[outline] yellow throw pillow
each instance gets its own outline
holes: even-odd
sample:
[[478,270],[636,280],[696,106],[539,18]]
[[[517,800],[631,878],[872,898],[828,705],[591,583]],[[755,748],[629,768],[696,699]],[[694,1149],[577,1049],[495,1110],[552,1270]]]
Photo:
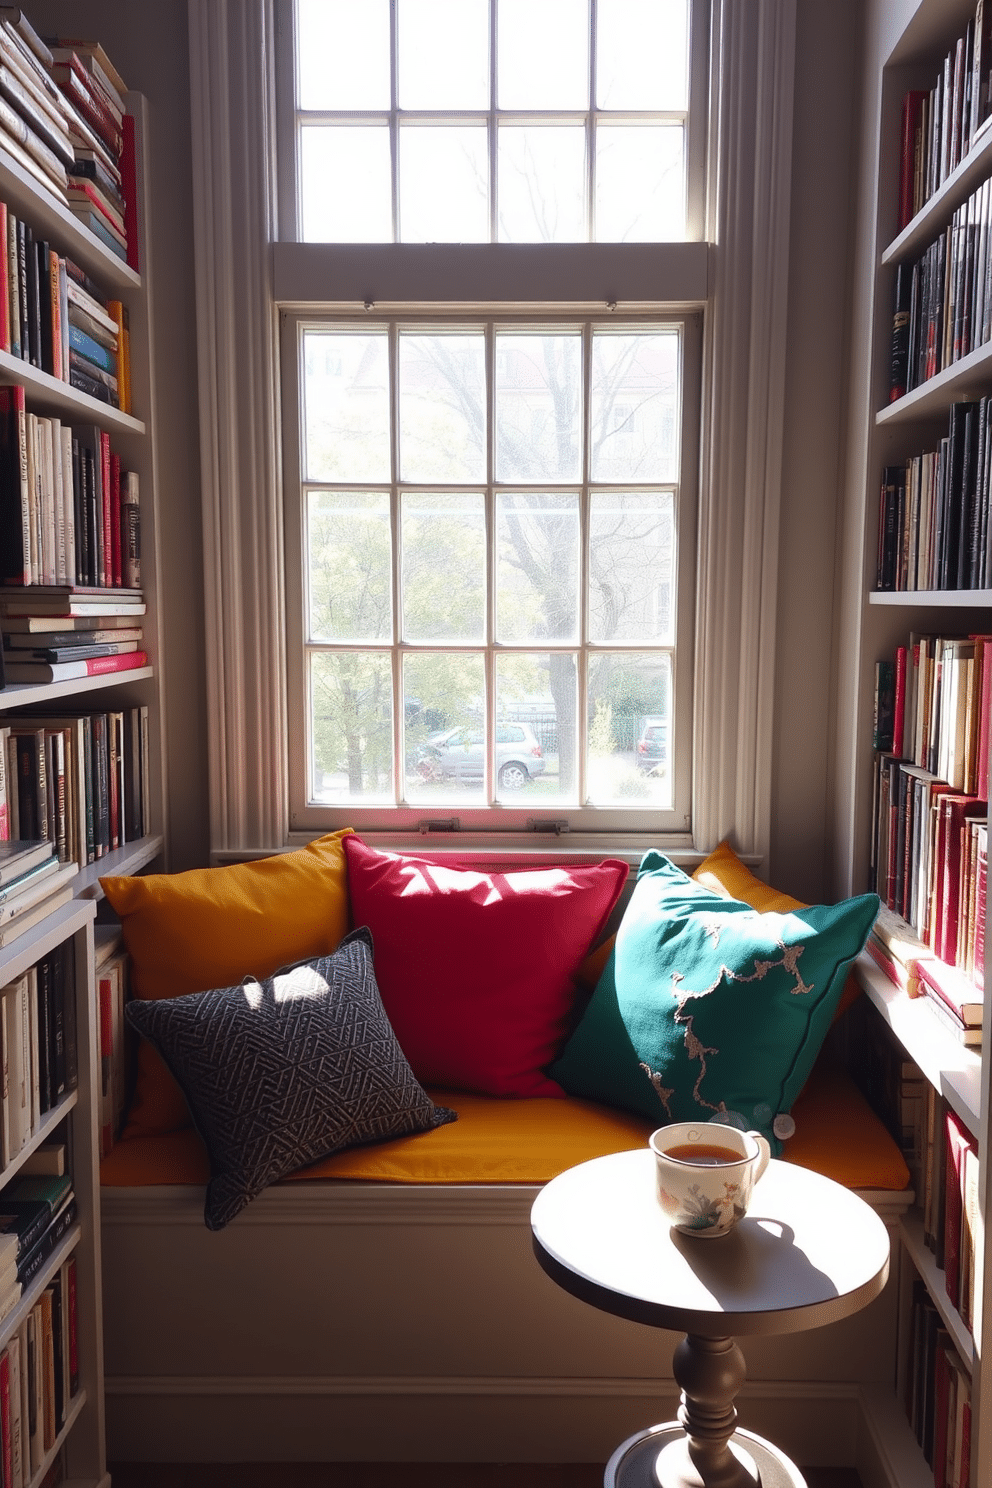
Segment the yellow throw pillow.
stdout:
[[[107,899],[121,920],[123,939],[131,958],[131,994],[142,1000],[172,998],[236,984],[247,975],[263,978],[294,962],[334,951],[348,930],[347,879],[342,841],[350,828],[317,839],[302,849],[254,861],[179,873],[100,879]],[[138,1047],[135,1090],[124,1135],[149,1136],[182,1129],[191,1123],[182,1093],[157,1052],[144,1040]]]
[[[726,897],[745,903],[760,913],[778,912],[783,913],[792,909],[809,907],[805,902],[778,890],[758,879],[738,857],[727,841],[723,841],[696,869],[691,877],[703,886]],[[849,974],[834,1016],[835,1022],[859,994],[860,987],[852,970]]]

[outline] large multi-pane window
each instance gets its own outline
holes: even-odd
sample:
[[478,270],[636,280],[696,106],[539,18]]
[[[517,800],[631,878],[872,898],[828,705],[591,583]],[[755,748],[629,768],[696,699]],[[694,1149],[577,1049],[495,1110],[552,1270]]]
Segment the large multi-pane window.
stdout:
[[[694,214],[689,0],[313,0],[295,0],[292,237],[327,246],[326,301],[286,307],[283,318],[293,820],[410,826],[419,821],[508,828],[549,819],[581,829],[685,830],[690,820],[691,651],[700,316],[659,285],[649,302],[623,303],[624,245],[683,241]],[[473,251],[555,255],[565,244],[612,244],[615,256],[593,272],[619,287],[615,295],[592,291],[567,306],[541,302],[527,281],[534,257],[513,258],[501,281],[453,311],[444,279],[451,259],[437,247],[437,303],[379,292],[361,307],[335,296],[334,244],[457,245],[458,265]]]

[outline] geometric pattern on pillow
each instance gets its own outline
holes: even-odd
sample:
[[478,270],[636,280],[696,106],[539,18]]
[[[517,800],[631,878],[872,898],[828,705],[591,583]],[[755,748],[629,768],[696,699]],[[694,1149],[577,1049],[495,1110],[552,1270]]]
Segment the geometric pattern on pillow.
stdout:
[[241,985],[162,1000],[130,1001],[126,1010],[129,1023],[158,1050],[184,1092],[195,1125],[207,1148],[212,1173],[205,1194],[204,1222],[211,1231],[223,1228],[264,1188],[298,1168],[345,1147],[427,1130],[457,1119],[454,1111],[434,1104],[414,1076],[385,1014],[373,972],[371,934],[364,927],[347,936],[334,952],[288,968],[262,980],[246,979]]

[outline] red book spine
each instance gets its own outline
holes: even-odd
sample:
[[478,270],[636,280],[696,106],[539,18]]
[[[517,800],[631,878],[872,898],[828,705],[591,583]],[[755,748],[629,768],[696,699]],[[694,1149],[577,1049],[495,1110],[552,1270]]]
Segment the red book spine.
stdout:
[[990,731],[990,707],[992,707],[992,637],[976,638],[976,645],[980,650],[981,663],[980,706],[976,793],[980,799],[987,801],[989,793],[989,753]]
[[899,193],[899,229],[906,227],[915,214],[914,183],[916,152],[916,141],[923,102],[927,95],[921,90],[912,90],[906,94],[903,101]]
[[987,836],[983,833],[979,837],[976,871],[976,892],[974,966],[973,979],[977,989],[984,991],[984,961],[987,873]]
[[113,1030],[112,989],[110,979],[102,976],[99,981],[100,1050],[101,1064],[101,1107],[100,1142],[101,1156],[106,1156],[112,1148],[112,1122],[105,1119],[108,1114],[113,1040]]
[[11,349],[10,330],[10,292],[8,268],[8,257],[6,249],[8,226],[8,211],[6,202],[0,202],[0,266],[0,349],[9,353]]
[[950,1366],[947,1351],[949,1336],[942,1332],[939,1336],[934,1362],[934,1409],[933,1464],[934,1488],[949,1488],[947,1481],[947,1445],[949,1425],[948,1417],[950,1393]]
[[961,1451],[961,1469],[959,1482],[956,1488],[970,1488],[971,1480],[970,1466],[971,1448],[970,1442],[971,1422],[971,1409],[970,1402],[966,1397],[963,1408]]
[[906,691],[908,655],[907,647],[901,646],[896,649],[895,660],[894,706],[892,752],[899,758],[903,756],[905,703]]
[[49,252],[49,279],[48,290],[51,308],[52,360],[53,376],[60,380],[66,380],[62,360],[62,324],[61,301],[59,282],[59,256],[52,248]]
[[126,229],[122,218],[115,212],[111,210],[99,191],[87,179],[79,177],[73,180],[74,188],[83,192],[91,204],[118,233],[126,233]]
[[147,652],[139,651],[108,656],[88,658],[85,663],[86,669],[86,675],[96,675],[144,667],[147,663]]
[[140,273],[137,209],[137,175],[135,121],[132,115],[125,114],[123,122],[123,139],[120,157],[122,189],[125,205],[124,218],[125,226],[127,263],[136,273]]

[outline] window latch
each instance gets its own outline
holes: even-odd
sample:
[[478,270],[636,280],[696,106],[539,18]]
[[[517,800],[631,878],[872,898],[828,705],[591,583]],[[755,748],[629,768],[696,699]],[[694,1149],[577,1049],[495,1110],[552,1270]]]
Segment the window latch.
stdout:
[[568,821],[564,819],[553,819],[527,818],[527,829],[532,832],[549,833],[558,836],[568,833],[570,829]]
[[430,833],[449,832],[458,832],[460,828],[460,819],[456,817],[449,818],[423,819],[418,822],[418,830],[421,835],[426,835]]

